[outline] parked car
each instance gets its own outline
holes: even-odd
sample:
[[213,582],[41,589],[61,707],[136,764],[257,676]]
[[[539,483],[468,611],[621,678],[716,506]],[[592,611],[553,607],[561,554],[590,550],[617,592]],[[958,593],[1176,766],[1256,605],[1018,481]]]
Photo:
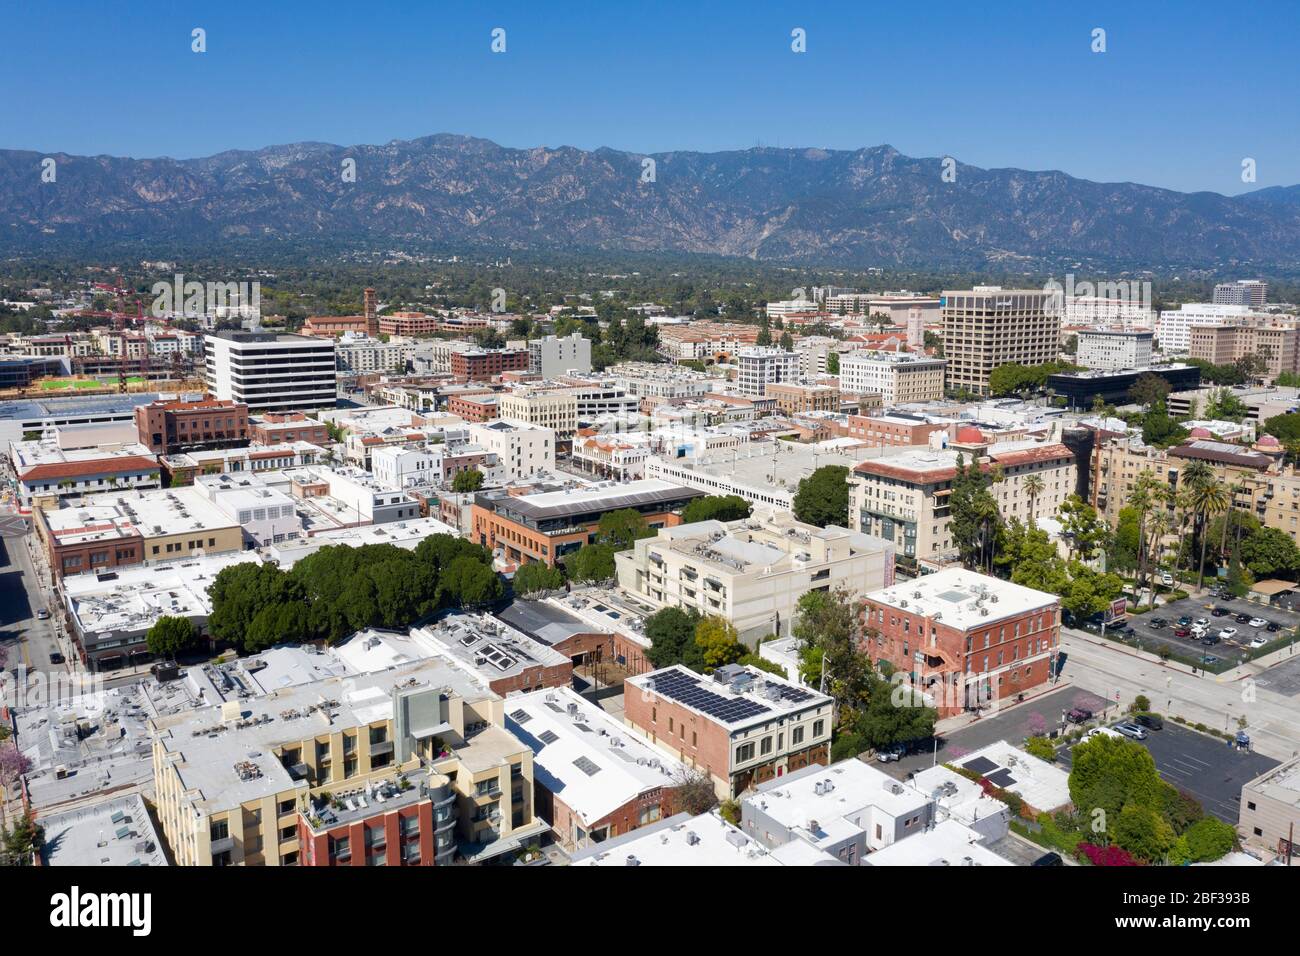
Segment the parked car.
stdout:
[[1255,628],[1264,627],[1268,623],[1264,618],[1255,617],[1248,620],[1248,626]]
[[1221,606],[1215,606],[1211,612],[1213,617],[1222,617],[1231,613],[1229,610]]
[[48,609],[42,608],[36,611],[36,618],[39,620],[44,620],[49,619],[50,613]]
[[1266,630],[1270,632],[1278,632],[1282,627],[1276,622],[1271,621],[1266,624]]
[[1165,619],[1156,617],[1158,618],[1152,618],[1149,622],[1149,626],[1154,629],[1160,629],[1165,627],[1168,623]]
[[1218,632],[1217,637],[1220,639],[1226,639],[1234,637],[1238,632],[1237,628],[1233,627],[1224,627]]
[[1213,666],[1220,662],[1219,658],[1213,655],[1205,655],[1202,659],[1202,663],[1207,666]]
[[1083,740],[1087,741],[1101,735],[1119,738],[1121,735],[1111,728],[1105,727],[1095,727],[1084,734]]
[[1247,647],[1251,649],[1257,649],[1264,646],[1269,642],[1265,637],[1257,636],[1248,642]]
[[1130,626],[1123,629],[1122,636],[1125,638],[1134,638],[1136,635],[1135,629]]
[[1093,715],[1091,710],[1084,708],[1074,708],[1068,712],[1066,719],[1072,723],[1080,724],[1092,719]]
[[877,750],[876,757],[877,761],[882,762],[894,762],[900,760],[906,753],[906,747],[902,744],[891,744]]
[[1041,856],[1030,865],[1035,866],[1064,866],[1061,856],[1054,852],[1050,852]]
[[1134,722],[1125,722],[1115,725],[1114,730],[1118,733],[1136,740],[1145,740],[1147,736],[1146,730],[1141,726]]
[[1167,586],[1173,586],[1174,582],[1173,576],[1168,572],[1162,572],[1160,580],[1162,585]]
[[1192,625],[1192,618],[1189,616],[1180,616],[1177,621],[1178,625],[1185,627]]
[[[1212,646],[1221,642],[1224,639],[1220,636],[1223,632],[1221,631],[1219,635],[1211,634],[1206,634],[1201,640],[1202,643],[1208,646]],[[1235,630],[1233,629],[1225,629],[1228,630]]]
[[1178,637],[1183,638],[1189,637],[1192,633],[1190,627],[1181,626],[1176,628],[1173,633]]
[[1243,613],[1235,616],[1235,621],[1238,623],[1245,624],[1251,619],[1251,615]]
[[1208,619],[1204,617],[1201,617],[1196,619],[1193,623],[1193,627],[1206,627],[1209,623]]
[[66,661],[64,657],[59,651],[52,651],[49,656],[50,662],[52,664],[62,664]]
[[1159,730],[1163,729],[1163,723],[1162,718],[1154,714],[1146,713],[1137,715],[1134,719],[1134,722],[1142,726],[1152,730]]

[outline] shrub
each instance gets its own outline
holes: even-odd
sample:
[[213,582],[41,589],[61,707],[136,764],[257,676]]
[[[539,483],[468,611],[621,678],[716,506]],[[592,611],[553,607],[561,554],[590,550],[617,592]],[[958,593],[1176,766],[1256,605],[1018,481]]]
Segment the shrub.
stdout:
[[1138,866],[1143,865],[1126,851],[1119,847],[1113,845],[1104,847],[1089,843],[1080,843],[1077,850],[1090,862],[1096,866]]
[[1129,709],[1134,713],[1150,711],[1150,700],[1144,695],[1137,695]]
[[1056,758],[1056,748],[1048,738],[1041,736],[1033,736],[1026,741],[1024,748],[1026,752],[1033,756],[1048,762],[1054,762]]

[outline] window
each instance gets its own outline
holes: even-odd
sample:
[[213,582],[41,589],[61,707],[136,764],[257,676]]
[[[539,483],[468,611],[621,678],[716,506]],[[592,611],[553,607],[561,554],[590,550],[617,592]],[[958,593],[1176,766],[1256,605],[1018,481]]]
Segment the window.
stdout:
[[761,739],[760,750],[761,755],[767,755],[771,753],[772,749],[773,740],[771,736],[767,736]]
[[752,760],[754,756],[754,745],[752,742],[743,744],[737,747],[736,752],[736,763]]
[[791,740],[792,746],[796,746],[802,743],[804,738],[804,728],[801,726],[797,726],[792,729],[791,736]]
[[814,737],[819,737],[823,735],[825,722],[824,720],[819,719],[814,722],[812,732]]

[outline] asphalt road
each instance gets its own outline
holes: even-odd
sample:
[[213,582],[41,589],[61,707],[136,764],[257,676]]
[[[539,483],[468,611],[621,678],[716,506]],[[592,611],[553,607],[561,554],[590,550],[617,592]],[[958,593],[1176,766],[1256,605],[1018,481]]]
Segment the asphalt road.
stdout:
[[67,670],[67,665],[51,665],[49,658],[50,653],[59,649],[54,629],[54,619],[38,620],[35,615],[38,608],[46,606],[47,596],[36,575],[23,538],[0,537],[0,644],[7,652],[7,668],[11,671],[24,664],[29,671]]
[[[1257,753],[1240,751],[1223,741],[1166,721],[1164,730],[1148,732],[1146,741],[1140,741],[1150,752],[1163,779],[1196,798],[1207,813],[1235,826],[1239,818],[1241,788],[1245,783],[1277,765],[1278,761]],[[1071,766],[1070,752],[1061,752],[1057,761],[1066,770]]]

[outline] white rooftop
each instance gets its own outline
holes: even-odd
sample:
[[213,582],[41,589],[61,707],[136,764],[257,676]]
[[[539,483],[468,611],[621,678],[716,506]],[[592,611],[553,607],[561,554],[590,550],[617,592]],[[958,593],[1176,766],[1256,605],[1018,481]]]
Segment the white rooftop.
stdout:
[[579,866],[783,866],[780,858],[724,820],[715,812],[693,817],[683,813],[600,844],[573,856],[572,865]]
[[649,743],[570,688],[555,688],[508,696],[505,705],[508,729],[533,750],[535,779],[561,800],[590,827],[619,808],[651,790],[672,786],[686,777],[686,768],[680,761]]
[[140,793],[133,793],[61,813],[40,816],[39,822],[44,829],[42,856],[45,865],[90,867],[107,866],[168,866],[161,844]]
[[1059,597],[994,577],[980,574],[960,568],[948,568],[866,595],[866,601],[936,620],[960,630],[968,630],[990,625],[1004,619],[1040,609],[1047,610],[1057,607]]
[[876,866],[1012,866],[1010,862],[980,844],[981,835],[958,821],[949,819],[938,824],[934,828],[908,837],[867,855],[862,861],[863,865]]
[[[956,766],[976,770],[986,776],[1005,770],[1008,775],[991,781],[1004,789],[1016,794],[1036,810],[1049,812],[1070,802],[1069,777],[1067,772],[1020,749],[1003,740],[951,761]],[[989,769],[988,764],[996,765],[994,769]]]

